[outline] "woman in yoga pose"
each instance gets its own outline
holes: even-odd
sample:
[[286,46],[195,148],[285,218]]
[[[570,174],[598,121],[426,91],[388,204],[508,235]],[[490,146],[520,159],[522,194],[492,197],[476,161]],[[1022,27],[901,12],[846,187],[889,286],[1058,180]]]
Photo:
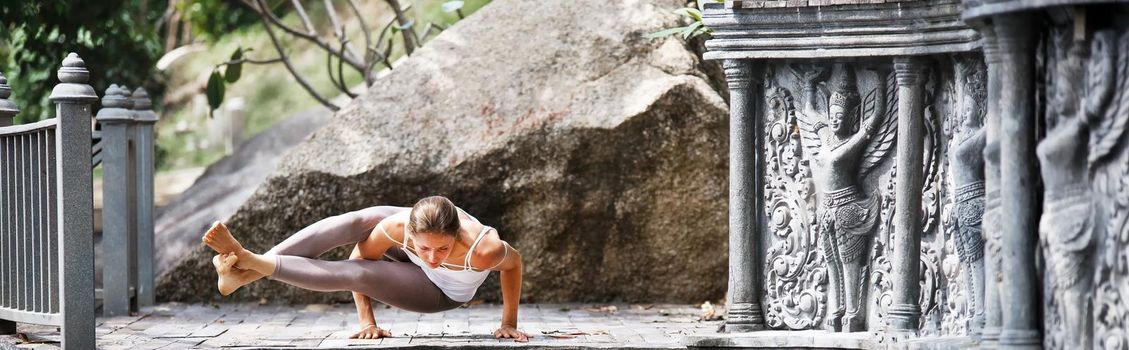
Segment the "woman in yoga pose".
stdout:
[[[421,199],[411,208],[384,206],[373,207],[324,219],[297,232],[266,253],[256,254],[242,247],[222,223],[216,223],[201,239],[218,253],[212,260],[219,276],[218,287],[222,295],[229,295],[240,287],[266,277],[302,288],[317,291],[352,291],[362,329],[351,338],[373,339],[390,336],[390,332],[377,327],[369,298],[413,312],[430,313],[453,309],[471,300],[490,271],[500,271],[503,310],[501,326],[493,333],[496,337],[526,341],[529,336],[517,329],[517,315],[522,273],[521,256],[490,227],[484,225],[443,197],[435,196]],[[355,244],[349,261],[318,261],[318,256],[331,249],[345,244]]]

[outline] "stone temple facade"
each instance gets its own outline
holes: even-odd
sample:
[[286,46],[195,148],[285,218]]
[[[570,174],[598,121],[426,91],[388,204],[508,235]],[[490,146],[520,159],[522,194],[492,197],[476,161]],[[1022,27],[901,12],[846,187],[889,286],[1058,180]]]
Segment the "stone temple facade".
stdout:
[[1129,2],[1093,0],[752,0],[707,5],[703,22],[714,30],[705,58],[723,60],[730,91],[730,258],[729,307],[724,334],[688,339],[690,347],[972,348],[1129,349],[1129,80]]

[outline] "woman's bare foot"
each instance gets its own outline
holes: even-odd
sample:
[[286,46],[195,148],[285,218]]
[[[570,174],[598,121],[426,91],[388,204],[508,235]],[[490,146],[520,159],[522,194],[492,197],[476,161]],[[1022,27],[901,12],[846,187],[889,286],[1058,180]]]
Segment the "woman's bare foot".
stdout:
[[217,255],[213,257],[212,261],[218,276],[217,286],[220,293],[225,296],[230,295],[239,288],[262,277],[262,275],[252,270],[244,270],[234,267],[239,258],[233,253],[226,253],[228,254]]
[[212,226],[202,237],[202,241],[216,252],[221,254],[234,253],[241,253],[244,249],[239,242],[235,240],[228,228],[222,223],[217,221]]

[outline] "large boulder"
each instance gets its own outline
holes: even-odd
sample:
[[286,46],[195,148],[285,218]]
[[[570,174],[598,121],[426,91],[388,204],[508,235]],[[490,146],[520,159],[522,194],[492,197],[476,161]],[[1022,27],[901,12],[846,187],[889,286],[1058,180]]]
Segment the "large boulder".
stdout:
[[329,120],[333,113],[326,108],[319,107],[297,113],[243,143],[231,154],[210,165],[192,185],[166,206],[158,209],[155,224],[155,265],[157,274],[164,273],[199,244],[199,234],[208,228],[214,221],[227,220],[250,197],[254,191],[277,167],[284,153],[296,145]]
[[[696,53],[678,38],[646,39],[643,34],[679,24],[672,10],[683,5],[682,0],[622,1],[587,0],[565,1],[497,0],[438,36],[287,155],[280,166],[228,222],[235,235],[251,250],[264,251],[304,226],[331,215],[380,204],[408,206],[426,195],[444,195],[498,231],[524,255],[523,299],[530,301],[699,302],[723,297],[727,279],[727,106]],[[160,299],[191,301],[219,299],[210,262],[211,252],[200,246],[160,278],[158,289]],[[273,281],[259,281],[232,295],[233,299],[299,302],[349,301],[349,293],[314,293]],[[497,273],[479,292],[479,299],[498,300]],[[348,248],[339,248],[322,259],[344,259]]]

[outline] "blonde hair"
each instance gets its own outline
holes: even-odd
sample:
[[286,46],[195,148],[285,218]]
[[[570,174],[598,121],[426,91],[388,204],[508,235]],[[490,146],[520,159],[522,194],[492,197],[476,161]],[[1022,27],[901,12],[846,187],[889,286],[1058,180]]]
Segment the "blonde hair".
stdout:
[[448,199],[442,196],[432,196],[421,199],[413,206],[409,216],[408,225],[410,232],[417,233],[421,232],[434,233],[452,236],[457,236],[460,228],[460,223],[458,211],[454,204]]

